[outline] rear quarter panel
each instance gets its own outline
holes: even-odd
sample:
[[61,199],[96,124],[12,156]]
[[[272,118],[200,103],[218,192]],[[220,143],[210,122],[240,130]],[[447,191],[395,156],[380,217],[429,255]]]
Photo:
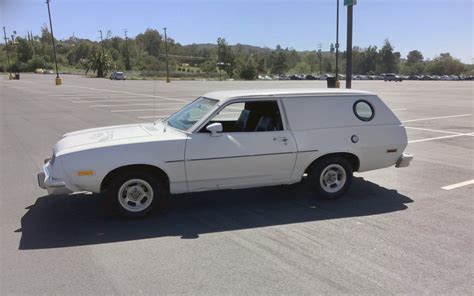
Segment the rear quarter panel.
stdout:
[[[327,154],[341,152],[348,152],[354,154],[359,158],[360,163],[359,172],[392,166],[402,153],[407,144],[407,139],[405,129],[392,111],[376,95],[346,95],[344,96],[308,97],[283,98],[282,100],[289,125],[297,143],[298,149],[298,155],[294,173],[292,178],[297,179],[301,177],[308,166],[316,159]],[[371,121],[362,121],[355,116],[352,105],[359,100],[365,100],[373,106],[375,114]],[[358,143],[353,143],[350,138],[355,135],[359,138]],[[386,152],[395,148],[396,152]]]

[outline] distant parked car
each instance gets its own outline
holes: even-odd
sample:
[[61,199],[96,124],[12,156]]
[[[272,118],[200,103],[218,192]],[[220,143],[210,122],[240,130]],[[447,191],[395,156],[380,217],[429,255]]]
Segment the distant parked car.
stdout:
[[300,75],[297,75],[295,74],[290,76],[289,75],[289,80],[302,80],[305,78]]
[[317,80],[319,79],[315,76],[311,74],[309,74],[305,76],[305,80]]
[[320,74],[319,80],[324,80],[324,81],[328,79],[330,77],[334,77],[333,75],[329,74],[322,74],[321,76]]
[[45,74],[54,74],[53,70],[52,69],[48,69],[43,72]]
[[125,80],[126,78],[126,77],[123,72],[114,72],[110,75],[110,79],[113,80]]
[[383,78],[383,79],[385,82],[389,81],[402,82],[403,80],[404,79],[400,76],[393,73],[388,73],[386,74],[382,74]]

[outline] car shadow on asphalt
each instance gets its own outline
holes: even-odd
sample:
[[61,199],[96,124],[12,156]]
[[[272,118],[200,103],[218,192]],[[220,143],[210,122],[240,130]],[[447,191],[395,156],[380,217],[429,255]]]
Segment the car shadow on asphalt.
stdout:
[[313,222],[334,219],[382,214],[405,210],[413,200],[393,190],[387,189],[358,177],[354,179],[352,187],[344,197],[331,201],[319,200],[307,193],[301,185],[281,186],[251,189],[221,191],[176,195],[168,202],[166,207],[143,219],[135,220],[128,220],[117,217],[107,211],[100,196],[88,194],[78,194],[67,196],[45,196],[38,198],[35,204],[27,208],[27,213],[21,218],[21,228],[16,231],[22,233],[19,249],[24,250],[79,246],[172,236],[178,236],[184,239],[196,239],[201,234],[309,222]]

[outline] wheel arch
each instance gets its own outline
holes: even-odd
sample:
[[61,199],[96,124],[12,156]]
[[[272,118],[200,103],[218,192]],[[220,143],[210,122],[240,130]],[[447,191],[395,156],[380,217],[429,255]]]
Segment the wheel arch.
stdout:
[[349,152],[336,152],[334,153],[330,153],[322,155],[319,157],[313,160],[306,168],[304,172],[304,173],[308,173],[310,169],[313,165],[314,164],[323,159],[331,157],[341,157],[347,160],[350,164],[353,171],[354,172],[358,171],[360,167],[360,161],[358,156],[353,153]]
[[169,193],[170,187],[170,182],[168,174],[160,168],[156,166],[148,164],[131,164],[129,165],[125,165],[114,169],[109,172],[103,179],[100,186],[100,191],[102,192],[107,189],[114,177],[126,172],[148,172],[162,180],[165,187]]

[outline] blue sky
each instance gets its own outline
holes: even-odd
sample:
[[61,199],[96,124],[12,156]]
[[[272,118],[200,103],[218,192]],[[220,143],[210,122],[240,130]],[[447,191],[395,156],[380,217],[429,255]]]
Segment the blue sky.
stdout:
[[[215,43],[218,36],[223,36],[230,44],[243,43],[274,48],[278,44],[300,50],[312,50],[318,48],[318,44],[322,43],[323,50],[327,50],[330,43],[335,41],[335,0],[292,1],[236,0],[207,1],[201,0],[151,1],[135,0],[51,0],[54,30],[56,38],[64,38],[73,35],[99,40],[98,28],[105,31],[111,30],[114,35],[123,35],[123,29],[127,28],[131,37],[150,27],[160,29],[166,26],[170,37],[183,44],[196,43]],[[359,0],[354,9],[354,45],[365,47],[372,45],[381,46],[387,37],[403,56],[413,49],[420,49],[426,58],[432,58],[442,52],[448,52],[467,63],[473,63],[473,21],[474,13],[472,0]],[[0,9],[1,25],[6,27],[9,32],[16,30],[19,35],[25,35],[27,30],[39,33],[40,27],[48,22],[45,0],[0,0]],[[346,23],[346,10],[341,0],[340,40],[341,48],[345,49]]]

